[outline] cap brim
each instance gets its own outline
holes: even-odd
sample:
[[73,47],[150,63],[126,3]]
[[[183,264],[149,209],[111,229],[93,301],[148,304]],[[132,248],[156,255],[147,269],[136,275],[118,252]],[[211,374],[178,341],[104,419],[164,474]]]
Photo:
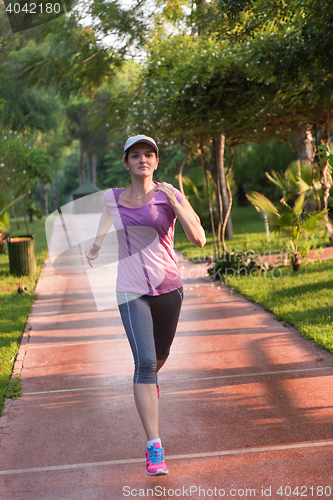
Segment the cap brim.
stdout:
[[125,151],[124,149],[124,156],[128,150],[135,145],[139,143],[144,143],[150,145],[152,148],[157,154],[158,156],[159,151],[157,147],[151,142],[147,140],[143,139],[139,139],[139,140],[130,145]]

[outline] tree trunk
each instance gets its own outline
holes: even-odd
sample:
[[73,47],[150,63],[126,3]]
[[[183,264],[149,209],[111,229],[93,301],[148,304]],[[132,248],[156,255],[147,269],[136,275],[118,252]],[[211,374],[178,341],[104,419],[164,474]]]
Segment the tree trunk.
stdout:
[[199,36],[203,35],[206,30],[205,29],[205,21],[204,19],[205,15],[205,11],[206,1],[204,0],[195,0],[197,16],[198,15],[196,24],[197,32]]
[[20,229],[19,221],[16,214],[15,207],[13,206],[12,208],[14,216],[15,221],[16,223],[17,229]]
[[296,131],[297,144],[297,148],[299,160],[311,163],[312,158],[313,154],[313,139],[310,129],[305,129],[307,130]]
[[97,178],[97,156],[95,152],[92,156],[91,171],[91,183],[95,186],[96,186]]
[[41,202],[43,210],[44,215],[47,216],[49,215],[48,206],[48,194],[47,185],[43,182],[42,181],[40,185],[41,189]]
[[211,154],[210,171],[212,180],[214,185],[215,195],[217,202],[218,205],[218,200],[217,181],[217,177],[216,168],[215,155],[214,144],[212,141],[211,148]]
[[86,180],[85,170],[84,161],[84,156],[85,154],[81,144],[80,145],[80,156],[78,168],[79,183],[80,185],[84,183]]
[[234,160],[234,151],[232,147],[230,147],[231,157],[230,165],[225,176],[225,180],[229,198],[229,203],[228,207],[223,224],[222,231],[222,243],[223,249],[227,254],[227,248],[225,244],[225,236],[226,228],[228,224],[230,214],[232,206],[232,194],[228,179],[229,174],[233,166]]
[[182,194],[185,196],[182,179],[182,175],[183,169],[186,163],[188,156],[188,152],[182,161],[181,164],[179,168],[178,180],[179,184],[179,188]]
[[[317,204],[317,209],[318,211],[322,210],[322,204],[321,199],[318,192],[316,188],[315,181],[317,166],[316,154],[317,144],[317,139],[315,145],[313,142],[311,161],[312,174],[312,178],[311,179],[313,192],[315,196]],[[314,132],[316,136],[316,132],[314,128]],[[311,136],[312,138],[312,133]]]
[[211,225],[214,247],[214,255],[215,261],[217,258],[217,251],[216,242],[215,229],[213,213],[212,206],[211,198],[209,189],[209,185],[207,169],[206,164],[204,151],[203,140],[201,140],[200,146],[201,156],[201,160],[203,168],[204,168],[206,185],[208,200],[209,206],[209,210]]
[[[332,183],[332,177],[329,172],[329,165],[328,161],[323,161],[325,162],[319,163],[320,179],[322,190],[322,210],[328,210],[328,200]],[[329,123],[328,125],[328,121],[323,132],[321,135],[322,143],[329,148],[330,144]],[[333,242],[333,228],[327,213],[325,217],[326,221],[325,228],[329,235],[331,242]]]
[[[217,135],[213,140],[215,156],[215,160],[216,170],[218,185],[219,196],[222,202],[222,219],[221,223],[223,223],[224,218],[229,206],[229,200],[227,190],[227,186],[225,177],[224,166],[225,137],[226,136],[221,135]],[[228,218],[226,225],[225,232],[225,240],[233,240],[233,231],[231,218]],[[221,206],[220,211],[221,213]]]
[[217,174],[216,163],[215,152],[214,141],[212,141],[211,160],[211,172],[214,185],[215,194],[216,198],[216,202],[218,217],[217,237],[218,251],[218,255],[222,254],[221,253],[221,233],[223,218],[223,207],[220,187],[220,183]]
[[24,221],[26,228],[27,235],[29,234],[29,230],[27,222],[27,218],[26,205],[26,195],[23,200],[23,213]]
[[91,179],[92,172],[91,171],[91,166],[90,157],[88,153],[87,153],[86,157],[87,165],[87,178],[90,183],[92,182]]
[[294,273],[295,272],[299,271],[300,267],[300,258],[301,256],[299,252],[294,252],[291,258],[291,262]]
[[53,211],[55,211],[58,209],[57,196],[57,173],[55,167],[54,169],[54,174],[52,190],[53,192]]
[[[315,175],[317,166],[315,160],[315,148],[313,142],[313,137],[311,132],[309,128],[296,132],[297,144],[297,148],[299,161],[307,162],[311,163],[312,171],[312,185],[313,191],[317,201],[317,210],[321,210],[322,204],[318,193],[315,186]],[[300,164],[299,169],[300,171]]]

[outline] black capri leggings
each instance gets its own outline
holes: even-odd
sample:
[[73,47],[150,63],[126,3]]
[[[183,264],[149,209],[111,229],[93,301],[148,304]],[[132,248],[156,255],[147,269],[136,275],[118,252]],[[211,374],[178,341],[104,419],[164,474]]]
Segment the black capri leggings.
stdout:
[[157,359],[163,360],[168,357],[171,345],[175,335],[183,298],[183,287],[174,291],[157,296],[141,295],[135,294],[131,292],[117,292],[118,304],[122,320],[132,351],[134,359],[135,367],[133,382],[137,383],[154,384],[155,382]]

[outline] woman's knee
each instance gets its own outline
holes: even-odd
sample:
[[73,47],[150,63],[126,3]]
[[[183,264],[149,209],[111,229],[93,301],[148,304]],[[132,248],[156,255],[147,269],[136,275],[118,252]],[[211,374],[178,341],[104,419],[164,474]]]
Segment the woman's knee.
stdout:
[[156,358],[152,359],[152,358],[147,357],[142,359],[135,363],[135,367],[134,382],[139,383],[155,383],[155,378],[157,366],[157,362]]

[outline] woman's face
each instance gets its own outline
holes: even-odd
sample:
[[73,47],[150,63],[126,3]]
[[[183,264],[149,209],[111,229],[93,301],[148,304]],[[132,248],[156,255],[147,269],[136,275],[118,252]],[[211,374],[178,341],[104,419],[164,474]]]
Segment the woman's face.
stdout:
[[156,156],[155,150],[148,144],[139,142],[132,146],[129,150],[127,161],[127,163],[124,159],[124,164],[134,176],[145,177],[152,176],[157,167],[159,160]]

